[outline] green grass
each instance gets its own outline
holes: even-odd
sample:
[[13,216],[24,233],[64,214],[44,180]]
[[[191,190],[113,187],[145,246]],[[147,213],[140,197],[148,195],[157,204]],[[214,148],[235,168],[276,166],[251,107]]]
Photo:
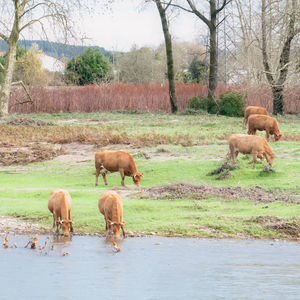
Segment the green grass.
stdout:
[[[238,168],[230,172],[230,177],[220,181],[215,180],[216,176],[206,176],[209,172],[220,166],[228,151],[228,146],[225,136],[230,133],[238,132],[242,133],[242,119],[201,115],[196,116],[157,114],[93,113],[91,114],[50,114],[26,115],[25,117],[54,122],[61,126],[60,121],[73,120],[69,126],[84,126],[93,119],[96,123],[87,125],[98,127],[97,122],[105,122],[101,126],[114,128],[130,134],[157,133],[173,136],[185,134],[194,141],[192,146],[188,147],[172,144],[160,145],[155,148],[143,148],[142,150],[151,153],[149,161],[139,154],[134,157],[139,171],[145,173],[141,185],[146,188],[173,183],[189,183],[212,186],[237,186],[248,188],[259,186],[265,189],[273,189],[283,192],[290,192],[300,195],[300,153],[299,142],[289,141],[271,142],[270,145],[277,157],[274,164],[275,172],[264,173],[261,163],[257,162],[257,170],[252,170],[252,156],[238,155]],[[300,222],[300,204],[274,202],[266,205],[245,199],[231,200],[210,196],[201,200],[194,200],[188,195],[183,199],[168,200],[164,199],[145,199],[134,193],[124,200],[124,218],[126,222],[125,229],[136,233],[141,232],[148,233],[155,232],[162,235],[177,235],[207,237],[235,237],[241,235],[269,238],[296,238],[280,230],[271,229],[256,220],[257,216],[269,216],[281,218],[285,222]],[[121,179],[118,173],[108,174],[107,178],[109,185],[105,188],[101,177],[99,180],[99,187],[95,187],[95,173],[93,160],[80,163],[48,161],[24,166],[1,167],[0,172],[0,215],[10,215],[36,222],[42,227],[52,226],[52,217],[47,208],[47,201],[52,189],[59,187],[69,190],[72,198],[72,214],[75,221],[74,230],[79,233],[89,233],[104,232],[104,217],[98,212],[97,201],[103,191],[120,185]],[[280,117],[280,130],[294,136],[300,135],[300,117]],[[133,185],[131,178],[126,177],[125,181],[126,185]],[[155,157],[163,154],[165,158],[161,160]],[[128,148],[130,152],[136,153],[137,149]]]

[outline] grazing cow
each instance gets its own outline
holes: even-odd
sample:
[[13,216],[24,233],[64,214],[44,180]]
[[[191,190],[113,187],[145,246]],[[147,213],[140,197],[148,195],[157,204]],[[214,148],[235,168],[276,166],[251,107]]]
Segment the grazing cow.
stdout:
[[113,191],[107,191],[103,193],[98,202],[98,206],[99,210],[104,216],[106,224],[106,230],[111,231],[111,226],[113,230],[114,238],[116,239],[119,237],[120,233],[120,229],[122,229],[123,237],[126,238],[124,228],[125,221],[123,221],[123,213],[122,200],[120,196],[120,195]]
[[70,195],[67,190],[60,189],[56,189],[51,192],[50,197],[48,201],[48,208],[53,215],[53,229],[56,225],[57,229],[56,230],[57,234],[59,231],[59,225],[61,225],[62,231],[64,236],[69,236],[69,232],[73,232],[72,222],[73,222],[71,218],[71,199]]
[[121,184],[125,187],[124,180],[125,176],[131,176],[135,185],[139,186],[141,178],[143,177],[143,173],[139,173],[137,170],[136,165],[133,158],[131,154],[123,151],[119,151],[99,150],[95,155],[96,179],[95,185],[98,186],[98,178],[101,171],[103,178],[106,186],[108,184],[106,179],[106,175],[108,171],[115,172],[119,171],[122,179]]
[[262,137],[254,135],[232,134],[229,138],[229,144],[230,158],[232,162],[235,162],[239,152],[246,154],[252,154],[253,158],[253,166],[254,170],[257,157],[261,159],[263,165],[265,156],[270,166],[272,166],[274,161],[275,155],[272,151],[266,140]]
[[246,126],[248,122],[248,117],[253,114],[266,115],[268,115],[268,113],[266,109],[262,107],[256,106],[247,106],[244,112],[243,128],[246,128]]
[[269,135],[274,135],[275,141],[279,141],[282,135],[279,130],[278,123],[276,119],[272,117],[263,115],[257,115],[255,114],[248,117],[248,134],[255,135],[257,130],[261,131],[265,130],[266,132],[266,138],[268,142],[269,140]]

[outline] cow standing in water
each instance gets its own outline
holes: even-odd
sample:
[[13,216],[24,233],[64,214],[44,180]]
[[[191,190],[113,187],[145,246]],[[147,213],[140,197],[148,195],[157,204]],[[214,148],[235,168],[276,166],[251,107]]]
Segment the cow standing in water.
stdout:
[[64,236],[69,236],[70,232],[73,232],[72,222],[73,224],[73,222],[71,218],[71,199],[70,195],[67,190],[60,189],[56,189],[51,192],[50,197],[48,201],[48,208],[53,215],[53,229],[56,225],[56,231],[58,234],[59,230],[59,226],[61,226],[62,230]]
[[120,234],[120,229],[122,229],[123,236],[125,239],[126,235],[124,229],[125,220],[124,222],[123,219],[123,211],[122,200],[120,196],[120,195],[113,191],[107,191],[103,193],[98,202],[98,206],[99,210],[104,216],[106,224],[106,229],[110,234],[111,228],[112,228],[115,240],[116,239],[118,239]]

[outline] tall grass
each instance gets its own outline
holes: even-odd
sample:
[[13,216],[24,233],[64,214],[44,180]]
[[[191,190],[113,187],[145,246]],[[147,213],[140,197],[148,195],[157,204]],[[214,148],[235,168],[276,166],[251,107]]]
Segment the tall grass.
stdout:
[[[123,84],[120,83],[116,84],[108,84],[94,85],[79,87],[31,87],[30,91],[35,103],[18,104],[18,102],[22,102],[27,98],[22,88],[15,88],[12,93],[9,103],[9,109],[10,113],[36,113],[43,112],[47,113],[70,112],[120,111],[155,112],[163,111],[164,112],[170,112],[169,94],[168,85],[150,84],[137,85]],[[272,112],[272,95],[269,87],[245,86],[229,86],[219,85],[217,89],[217,97],[227,90],[239,90],[247,93],[246,105],[257,105],[265,107]],[[207,94],[207,86],[200,84],[178,84],[176,87],[178,102],[178,107],[180,112],[185,111],[188,100],[195,96],[201,96],[205,97]],[[285,96],[285,105],[284,110],[288,113],[295,113],[300,111],[300,87],[286,89]]]

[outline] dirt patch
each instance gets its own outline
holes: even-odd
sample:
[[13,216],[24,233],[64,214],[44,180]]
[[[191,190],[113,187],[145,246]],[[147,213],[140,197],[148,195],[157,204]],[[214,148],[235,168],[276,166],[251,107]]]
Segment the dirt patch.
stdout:
[[274,230],[281,233],[293,238],[298,238],[300,233],[300,225],[297,221],[293,220],[288,220],[284,218],[281,218],[273,216],[259,216],[257,217],[252,219],[249,221],[261,224],[266,229],[270,230]]
[[258,186],[253,187],[249,189],[238,187],[231,186],[229,187],[200,186],[197,185],[182,183],[174,184],[168,185],[149,188],[144,190],[145,194],[143,197],[154,199],[167,199],[171,200],[184,198],[199,199],[203,199],[211,195],[221,197],[228,199],[248,199],[257,202],[268,203],[278,201],[289,203],[300,203],[300,195],[298,195],[286,192],[284,193],[280,193],[274,190],[266,190]]
[[11,120],[10,120],[6,122],[7,125],[16,126],[52,126],[55,124],[51,122],[46,122],[39,120],[35,120],[27,118],[16,118]]
[[0,232],[8,234],[14,233],[12,234],[38,234],[49,233],[50,229],[51,228],[41,228],[36,224],[27,222],[18,218],[11,217],[5,216],[0,216]]
[[3,166],[7,166],[15,164],[28,164],[34,162],[38,162],[50,160],[57,156],[67,153],[63,147],[56,147],[51,145],[47,146],[43,145],[31,145],[27,147],[13,147],[10,145],[4,144],[0,144],[0,162]]

